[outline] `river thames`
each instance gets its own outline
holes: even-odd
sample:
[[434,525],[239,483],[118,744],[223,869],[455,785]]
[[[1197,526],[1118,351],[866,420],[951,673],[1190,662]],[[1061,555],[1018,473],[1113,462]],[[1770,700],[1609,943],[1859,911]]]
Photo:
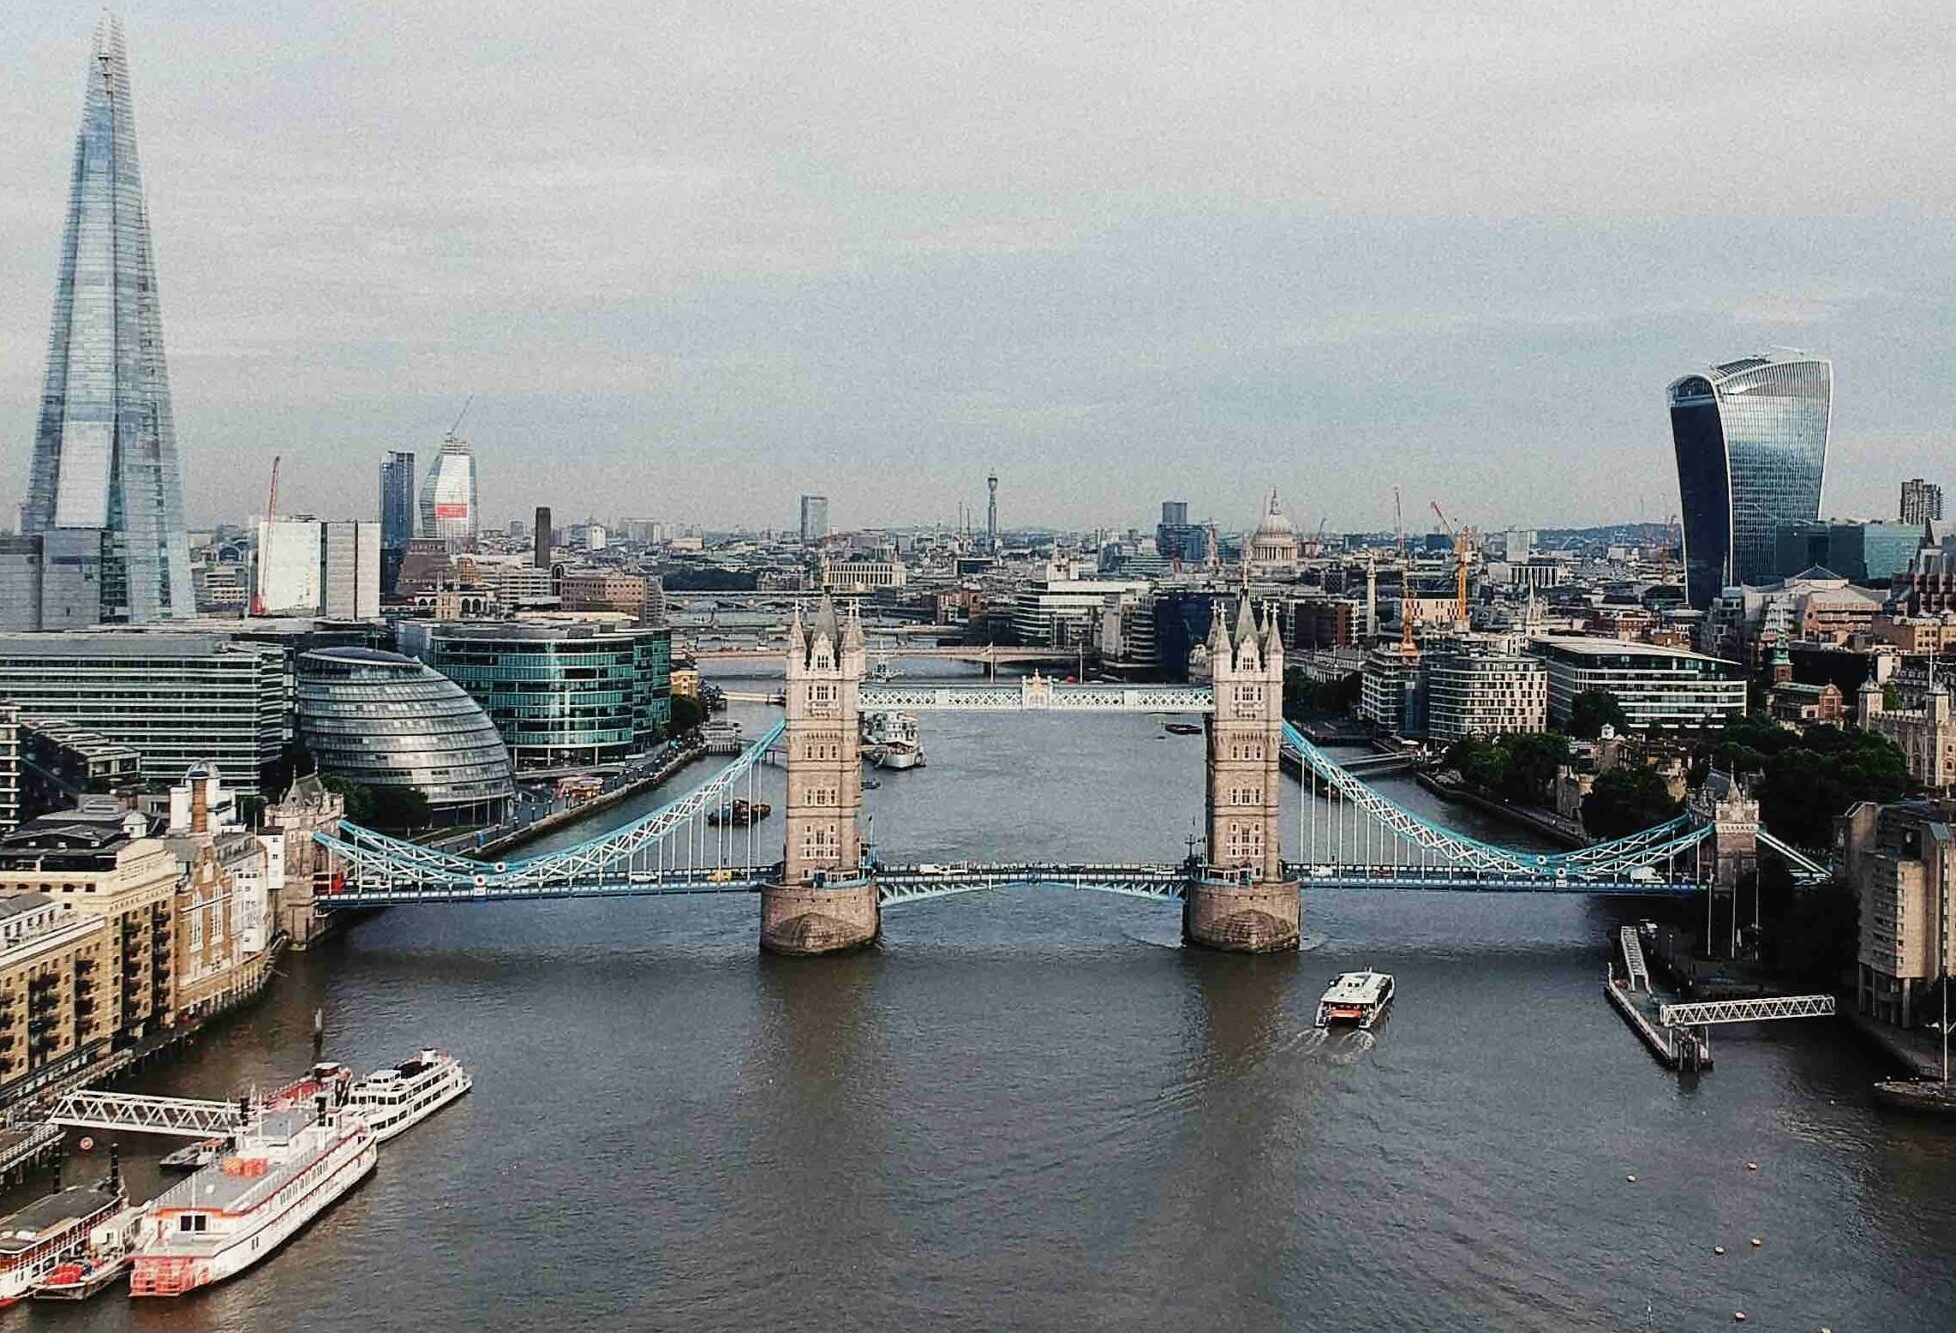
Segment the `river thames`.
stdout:
[[[1568,897],[1306,892],[1306,952],[1249,959],[1181,949],[1176,907],[1087,893],[1026,889],[892,908],[876,950],[801,961],[757,954],[757,904],[749,897],[446,906],[385,911],[285,966],[269,996],[138,1086],[206,1097],[283,1081],[308,1063],[311,1012],[324,1010],[330,1055],[365,1071],[433,1043],[455,1050],[476,1076],[472,1096],[384,1148],[376,1176],[272,1259],[234,1283],[178,1303],[135,1304],[114,1292],[85,1307],[15,1310],[5,1327],[209,1329],[1407,1329],[1702,1329],[1731,1326],[1903,1330],[1956,1328],[1956,1130],[1876,1115],[1867,1085],[1884,1071],[1843,1026],[1788,1023],[1717,1035],[1715,1071],[1684,1081],[1655,1065],[1599,993],[1613,926],[1637,907]],[[1178,860],[1201,802],[1201,738],[1167,736],[1155,717],[924,715],[928,768],[883,776],[868,798],[876,841],[890,860]],[[1368,965],[1397,974],[1400,996],[1383,1031],[1324,1042],[1311,1024],[1317,996],[1336,971]],[[707,773],[696,767],[672,788],[598,817],[599,827],[660,804]],[[157,1145],[125,1142],[137,1189],[154,1186]],[[1394,796],[1429,813],[1444,809],[1408,782],[1390,782]],[[100,1168],[101,1146],[67,1165],[71,1182]],[[1515,842],[1507,831],[1446,811],[1464,830]],[[779,772],[762,770],[761,793],[779,803]],[[752,735],[768,710],[735,707]]]

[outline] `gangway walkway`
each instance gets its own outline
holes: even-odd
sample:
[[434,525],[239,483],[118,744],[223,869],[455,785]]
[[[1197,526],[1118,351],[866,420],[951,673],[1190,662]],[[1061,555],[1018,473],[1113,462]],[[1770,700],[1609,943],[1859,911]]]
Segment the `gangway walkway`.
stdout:
[[244,1110],[238,1103],[88,1090],[82,1090],[63,1097],[48,1117],[49,1123],[74,1128],[180,1135],[199,1139],[235,1134],[244,1121]]
[[1815,1017],[1830,1017],[1836,1014],[1836,1001],[1832,995],[1811,995],[1668,1004],[1659,1006],[1659,1022],[1666,1027],[1699,1027],[1718,1024]]
[[1646,994],[1652,993],[1652,986],[1643,951],[1640,932],[1636,926],[1627,925],[1620,928],[1619,937],[1625,960],[1629,988],[1634,991],[1640,986]]

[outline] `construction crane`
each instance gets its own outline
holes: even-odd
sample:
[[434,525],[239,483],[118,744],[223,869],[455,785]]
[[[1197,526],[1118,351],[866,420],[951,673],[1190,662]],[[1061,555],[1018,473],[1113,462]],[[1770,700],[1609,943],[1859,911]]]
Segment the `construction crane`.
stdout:
[[263,536],[258,544],[256,576],[254,582],[251,610],[253,617],[266,615],[265,589],[267,556],[267,549],[273,540],[276,517],[280,455],[275,455],[272,462]]
[[1456,620],[1464,625],[1468,620],[1469,545],[1472,534],[1471,529],[1455,527],[1435,500],[1431,502],[1431,508],[1452,540],[1456,561]]
[[1394,499],[1396,539],[1400,561],[1403,567],[1407,557],[1406,537],[1403,517],[1402,494],[1400,485],[1394,484],[1392,489]]

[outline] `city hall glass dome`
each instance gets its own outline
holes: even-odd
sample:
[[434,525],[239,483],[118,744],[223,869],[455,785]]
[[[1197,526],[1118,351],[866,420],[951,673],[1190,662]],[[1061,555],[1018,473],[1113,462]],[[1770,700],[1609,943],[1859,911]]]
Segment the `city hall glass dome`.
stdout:
[[298,727],[321,775],[358,783],[384,795],[390,791],[412,790],[426,800],[435,824],[490,824],[502,819],[514,794],[512,763],[500,736],[484,711],[461,687],[416,660],[393,653],[351,647],[323,649],[300,654],[297,666]]

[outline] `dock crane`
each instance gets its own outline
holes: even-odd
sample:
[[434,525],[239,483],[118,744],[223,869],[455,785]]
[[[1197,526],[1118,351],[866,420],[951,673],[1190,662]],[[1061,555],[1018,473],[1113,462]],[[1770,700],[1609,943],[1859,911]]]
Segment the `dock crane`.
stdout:
[[268,548],[274,539],[279,476],[280,456],[276,454],[272,461],[266,513],[264,535],[259,545],[250,611],[252,616],[262,616],[266,614],[265,589]]
[[1431,508],[1452,540],[1456,561],[1456,620],[1464,624],[1468,622],[1469,546],[1473,531],[1468,528],[1457,528],[1447,517],[1436,500],[1431,502]]

